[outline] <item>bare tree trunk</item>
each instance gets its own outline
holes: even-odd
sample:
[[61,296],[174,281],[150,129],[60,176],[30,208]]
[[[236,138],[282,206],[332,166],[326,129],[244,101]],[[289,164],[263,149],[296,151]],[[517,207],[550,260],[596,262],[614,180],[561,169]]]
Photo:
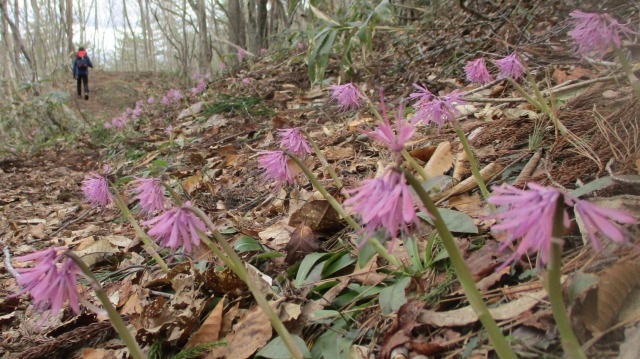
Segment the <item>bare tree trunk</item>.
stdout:
[[[66,24],[66,31],[68,43],[67,44],[69,53],[71,54],[75,52],[75,47],[73,41],[73,0],[66,0],[65,12]],[[61,1],[61,7],[63,0],[59,0]]]
[[[3,17],[8,24],[12,32],[13,36],[14,43],[18,48],[20,52],[24,58],[31,72],[31,80],[34,84],[37,79],[35,70],[31,56],[27,50],[25,46],[19,31],[19,25],[15,25],[18,21],[15,23],[10,19],[7,11],[6,0],[0,0],[0,8]],[[35,88],[36,93],[39,94],[39,91]],[[15,62],[19,64],[19,59]],[[15,55],[19,57],[19,53]],[[17,0],[15,5],[18,5]],[[16,8],[16,15],[18,12]]]
[[137,73],[138,69],[138,46],[137,37],[135,33],[131,24],[130,19],[128,15],[126,3],[126,0],[123,0],[122,5],[123,3],[123,14],[124,16],[132,38],[134,50],[133,58],[134,60],[134,69]]
[[[7,86],[4,90],[7,97],[12,99],[15,93],[16,81],[15,65],[12,60],[11,53],[13,52],[12,39],[9,32],[9,25],[4,16],[1,16],[2,22],[2,42],[4,46],[3,57],[3,77],[6,81]],[[7,4],[6,0],[0,0],[1,11],[4,14],[8,12]]]
[[208,35],[206,9],[204,0],[190,0],[189,2],[196,14],[198,23],[198,62],[199,72],[202,74],[209,72],[211,59],[211,48],[210,48]]
[[[247,48],[246,47],[245,22],[242,10],[241,0],[228,0],[229,32],[229,38],[230,42],[234,44],[243,48]],[[231,53],[238,51],[234,48],[230,48]]]
[[142,39],[143,43],[144,53],[143,68],[150,68],[150,62],[151,52],[149,46],[149,37],[147,21],[149,21],[145,15],[144,5],[142,0],[138,0],[138,4],[140,12],[139,11],[140,17],[140,21],[142,32]]

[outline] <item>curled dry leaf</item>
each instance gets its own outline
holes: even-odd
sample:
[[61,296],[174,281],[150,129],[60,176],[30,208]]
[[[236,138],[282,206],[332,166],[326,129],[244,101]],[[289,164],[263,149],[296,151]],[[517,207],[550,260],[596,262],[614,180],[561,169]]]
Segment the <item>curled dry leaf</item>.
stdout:
[[437,147],[425,167],[425,170],[429,176],[433,177],[442,175],[449,171],[453,166],[454,159],[451,150],[451,143],[448,141],[442,141]]
[[587,329],[593,334],[599,333],[610,327],[615,321],[631,291],[640,284],[640,265],[631,260],[626,260],[617,263],[597,275],[598,279],[597,289],[589,291],[582,302],[580,314],[581,319]]
[[309,253],[316,252],[320,247],[320,243],[310,226],[302,225],[297,228],[294,231],[291,235],[291,239],[287,244],[286,248],[287,255],[285,259],[285,262],[292,265]]
[[185,348],[190,348],[202,344],[208,344],[217,341],[219,338],[222,325],[223,308],[226,297],[225,295],[218,303],[211,313],[207,317],[200,327],[192,336],[186,344]]

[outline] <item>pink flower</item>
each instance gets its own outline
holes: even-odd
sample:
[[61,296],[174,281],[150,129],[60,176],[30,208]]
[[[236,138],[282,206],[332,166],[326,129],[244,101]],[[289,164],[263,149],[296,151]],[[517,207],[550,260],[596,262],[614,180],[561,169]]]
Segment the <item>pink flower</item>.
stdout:
[[109,190],[109,186],[107,180],[102,176],[94,172],[93,172],[86,176],[82,183],[82,189],[84,193],[86,202],[96,206],[103,206],[105,207],[109,205],[113,202],[113,197]]
[[191,90],[192,94],[195,95],[202,93],[207,88],[207,84],[204,79],[205,78],[201,78],[200,80],[199,78],[197,85],[193,88]]
[[599,57],[603,56],[612,48],[619,48],[621,44],[620,32],[628,37],[637,34],[630,30],[627,26],[620,23],[609,14],[586,13],[579,10],[575,10],[569,14],[572,18],[571,22],[574,27],[574,29],[568,33],[578,45],[577,52],[583,55],[594,53]]
[[253,80],[254,79],[246,77],[248,78],[244,78],[243,77],[242,82],[244,85],[248,85],[252,83]]
[[143,225],[149,226],[153,226],[148,232],[161,246],[170,248],[174,251],[183,246],[185,253],[191,253],[193,246],[199,246],[200,240],[197,231],[205,232],[206,228],[203,222],[192,212],[184,207],[190,207],[191,204],[188,200],[183,206],[174,208],[165,212],[154,218],[142,222]]
[[166,202],[165,193],[165,189],[162,184],[160,179],[154,178],[140,178],[136,177],[135,186],[131,192],[136,194],[135,198],[139,200],[141,211],[146,214],[151,214],[155,212],[160,212],[164,211]]
[[487,69],[486,64],[484,58],[480,58],[473,61],[469,61],[465,67],[466,76],[469,81],[481,84],[485,84],[491,82],[492,78]]
[[276,182],[276,190],[280,188],[284,184],[294,184],[295,180],[288,163],[288,156],[282,151],[265,151],[260,153],[260,156],[258,160],[260,168],[264,171],[263,176],[268,180]]
[[267,54],[268,50],[265,48],[261,48],[260,52],[263,56]]
[[453,121],[461,113],[455,105],[463,105],[466,103],[463,99],[464,93],[455,89],[454,91],[444,96],[432,96],[430,100],[426,100],[426,94],[415,103],[414,107],[416,110],[412,122],[417,123],[415,122],[423,121],[427,124],[431,122],[436,123],[439,131],[445,123],[449,121]]
[[299,157],[304,157],[312,152],[311,148],[304,136],[300,128],[291,128],[289,129],[282,129],[278,130],[280,137],[280,145],[285,149],[293,153]]
[[246,52],[242,49],[238,49],[237,53],[238,59],[241,63],[242,62],[246,55]]
[[63,305],[67,300],[74,313],[80,313],[78,302],[77,281],[78,266],[71,260],[58,251],[66,251],[66,248],[51,248],[15,258],[16,262],[34,262],[33,268],[15,268],[20,275],[16,278],[17,283],[22,287],[21,291],[11,296],[16,297],[28,292],[31,294],[34,307],[41,312],[50,311],[51,314],[57,315],[63,307]]
[[422,85],[416,84],[414,82],[413,86],[419,91],[409,94],[409,99],[413,100],[417,100],[417,101],[414,105],[414,107],[419,107],[429,102],[434,96],[428,89],[425,85],[420,86]]
[[170,125],[166,127],[164,131],[167,134],[171,134],[173,130],[173,126]]
[[220,70],[220,71],[224,71],[226,67],[226,64],[223,62],[221,62],[219,66]]
[[332,91],[332,98],[340,105],[342,110],[351,110],[357,108],[363,103],[364,97],[358,88],[352,83],[349,83],[341,85],[333,85],[329,87]]
[[499,68],[500,72],[498,76],[500,78],[504,78],[509,77],[515,80],[521,77],[526,71],[526,69],[520,60],[519,56],[516,51],[510,55],[502,59],[495,61],[495,65]]
[[411,223],[417,225],[419,221],[416,215],[415,205],[416,201],[413,197],[409,186],[406,182],[404,174],[388,168],[383,175],[379,177],[365,180],[360,187],[348,190],[353,196],[345,200],[344,204],[352,209],[361,216],[362,220],[366,227],[365,231],[369,236],[381,228],[392,238],[396,237],[399,231],[409,232]]
[[149,105],[153,105],[155,102],[156,101],[154,97],[152,96],[148,98],[147,101],[147,102]]
[[105,122],[103,125],[104,128],[106,129],[110,129],[112,126],[112,124],[108,122]]
[[399,154],[404,149],[406,142],[408,142],[415,132],[415,122],[409,122],[404,119],[404,105],[401,105],[396,112],[396,125],[397,131],[394,133],[389,120],[383,94],[381,89],[381,95],[380,100],[382,113],[383,123],[378,125],[374,131],[362,131],[367,135],[383,143],[391,150]]
[[636,223],[636,218],[624,212],[595,205],[584,200],[574,199],[574,209],[580,216],[584,224],[587,233],[592,243],[593,247],[597,250],[601,248],[601,244],[598,238],[597,233],[608,238],[617,243],[627,243],[623,231],[615,222],[629,224]]
[[567,208],[573,206],[584,221],[587,232],[596,250],[601,246],[595,234],[602,234],[616,242],[623,243],[624,239],[622,231],[613,221],[624,223],[635,223],[635,218],[623,212],[599,207],[552,187],[543,187],[533,183],[528,183],[529,190],[522,190],[509,185],[493,188],[493,194],[488,198],[489,203],[502,206],[503,212],[489,216],[500,221],[491,227],[493,232],[506,232],[507,237],[500,250],[505,249],[517,239],[521,238],[516,250],[501,267],[505,266],[529,252],[538,252],[539,262],[543,264],[548,262],[552,241],[557,239],[552,238],[554,218],[558,201],[562,200],[565,206],[563,213],[563,226],[568,229],[570,223]]

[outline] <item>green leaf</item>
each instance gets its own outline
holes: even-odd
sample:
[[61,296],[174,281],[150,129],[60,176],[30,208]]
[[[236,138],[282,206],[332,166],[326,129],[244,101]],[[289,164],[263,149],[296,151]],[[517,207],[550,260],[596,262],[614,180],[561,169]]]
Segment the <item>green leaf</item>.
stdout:
[[424,268],[420,260],[419,250],[415,236],[409,236],[404,239],[404,245],[407,252],[408,253],[415,268],[415,270],[423,270]]
[[300,288],[303,284],[308,275],[311,271],[317,262],[330,254],[326,253],[311,253],[306,256],[301,263],[297,273],[295,282],[294,283],[296,288]]
[[313,14],[320,19],[328,23],[333,25],[340,26],[340,23],[339,23],[323,12],[314,6],[310,4],[309,5],[310,9],[311,9]]
[[134,178],[133,176],[126,176],[117,180],[114,184],[114,186],[119,186],[123,184],[125,184],[135,179]]
[[253,251],[265,251],[263,245],[255,239],[251,237],[246,235],[241,235],[235,242],[233,246],[240,253],[244,252]]
[[219,232],[219,233],[227,235],[233,234],[237,233],[237,230],[235,228],[231,227],[224,229],[220,231]]
[[[438,211],[442,217],[444,222],[447,227],[451,232],[462,233],[466,233],[477,234],[478,230],[472,218],[464,213],[457,211],[449,209],[443,208],[439,208]],[[433,219],[423,212],[419,212],[417,215],[432,225],[434,225]]]
[[[373,245],[371,244],[367,241],[367,242],[360,246],[360,247],[357,254],[358,258],[358,263],[360,267],[360,268],[364,268],[366,265],[373,257],[377,252]],[[360,240],[365,240],[364,238]]]
[[[259,351],[256,354],[257,357],[262,357],[272,359],[287,359],[292,358],[283,340],[278,336],[271,341]],[[292,335],[295,343],[302,353],[304,358],[311,358],[311,354],[306,345],[303,339],[296,335]]]
[[253,258],[257,259],[268,259],[273,258],[286,257],[286,254],[275,251],[270,251],[272,252],[269,252],[258,254]]
[[571,194],[576,197],[579,197],[594,191],[606,188],[614,184],[614,180],[610,177],[604,177],[597,179],[586,184],[572,191]]
[[323,268],[322,273],[323,278],[329,276],[354,263],[356,260],[355,258],[351,258],[349,254],[345,252],[340,252],[336,255],[332,256],[325,264]]
[[397,311],[401,306],[407,302],[407,299],[405,295],[405,290],[412,278],[407,277],[403,277],[394,284],[389,286],[385,288],[380,292],[379,301],[383,314],[391,314]]

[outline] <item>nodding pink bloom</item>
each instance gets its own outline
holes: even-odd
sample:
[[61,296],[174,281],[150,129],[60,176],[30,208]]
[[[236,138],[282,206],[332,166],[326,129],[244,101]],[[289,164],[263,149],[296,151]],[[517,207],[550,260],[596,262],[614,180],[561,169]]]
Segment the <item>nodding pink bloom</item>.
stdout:
[[263,56],[267,54],[268,50],[265,48],[261,48],[260,53],[261,51],[261,55],[263,55]]
[[500,222],[492,226],[492,231],[499,232],[506,232],[508,236],[502,245],[501,250],[505,249],[517,239],[521,238],[516,250],[501,267],[505,266],[529,252],[539,252],[538,259],[541,264],[547,263],[553,239],[552,234],[555,213],[558,201],[562,200],[565,206],[563,213],[563,226],[568,229],[570,223],[567,208],[573,206],[575,211],[579,213],[584,221],[587,232],[595,248],[601,247],[595,234],[602,234],[619,243],[624,242],[622,230],[612,222],[633,223],[637,220],[631,216],[620,211],[599,207],[552,187],[543,187],[534,183],[528,183],[529,190],[522,190],[509,185],[504,185],[500,187],[493,187],[493,194],[488,198],[489,203],[501,206],[502,212],[488,217],[496,219]]
[[137,107],[132,111],[131,116],[131,118],[134,119],[134,120],[139,118],[142,114],[142,109]]
[[86,176],[82,183],[82,187],[85,197],[85,201],[93,205],[105,207],[113,203],[113,197],[109,190],[109,186],[107,180],[102,176],[94,172],[92,172]]
[[183,97],[180,91],[176,89],[171,89],[167,92],[167,96],[171,102],[181,100]]
[[147,101],[148,104],[151,105],[155,104],[155,100],[156,101],[154,97],[152,96],[148,98]]
[[465,72],[468,80],[475,83],[484,84],[491,82],[493,80],[487,69],[486,64],[484,58],[481,58],[468,62],[465,68]]
[[637,34],[608,14],[586,13],[579,10],[575,10],[569,14],[572,17],[571,22],[574,27],[574,29],[568,33],[578,45],[577,52],[582,55],[586,55],[592,53],[599,57],[603,57],[611,48],[619,48],[621,45],[621,39],[618,33],[621,33],[628,37]]
[[340,106],[342,110],[350,110],[358,108],[362,103],[364,99],[364,95],[360,91],[353,83],[349,83],[341,85],[333,85],[329,87],[332,91],[332,99],[337,102]]
[[77,274],[79,270],[76,263],[59,252],[66,251],[66,248],[51,248],[15,258],[16,262],[33,262],[33,268],[16,268],[16,272],[20,274],[16,278],[17,282],[23,289],[11,297],[17,297],[27,292],[31,294],[34,307],[41,312],[49,311],[49,314],[57,315],[63,307],[64,303],[68,301],[69,305],[75,314],[79,313],[77,285]]
[[406,233],[410,231],[411,224],[418,225],[419,221],[416,215],[415,205],[417,202],[412,195],[410,188],[406,181],[404,174],[388,168],[383,175],[376,178],[364,180],[360,187],[346,191],[354,196],[345,200],[344,204],[360,215],[365,226],[365,232],[368,236],[380,229],[385,230],[388,236],[395,238],[401,229]]
[[414,107],[419,107],[431,101],[431,99],[435,97],[428,89],[425,85],[421,85],[414,83],[413,85],[418,91],[410,94],[409,99],[418,101],[414,105]]
[[161,104],[167,106],[165,105],[169,105],[171,101],[169,97],[168,96],[164,96],[161,100]]
[[268,180],[276,182],[276,186],[275,189],[277,190],[284,184],[294,184],[295,180],[288,163],[288,156],[282,151],[265,151],[260,153],[260,157],[258,158],[259,166],[263,171],[263,176]]
[[219,66],[220,70],[220,71],[224,71],[226,68],[226,64],[223,62],[221,62]]
[[238,49],[237,56],[238,56],[238,60],[241,62],[242,62],[246,55],[246,52],[242,49]]
[[102,169],[104,173],[108,173],[112,171],[112,166],[107,163],[105,163],[102,167]]
[[406,143],[408,142],[415,132],[415,122],[409,122],[404,119],[404,105],[402,105],[398,108],[395,119],[397,131],[394,133],[388,116],[383,94],[381,89],[381,95],[380,100],[382,113],[383,123],[378,125],[374,131],[362,131],[362,132],[386,145],[391,150],[399,154],[404,148]]
[[592,243],[593,247],[597,250],[601,248],[601,244],[598,238],[598,234],[608,238],[617,243],[626,243],[627,241],[622,230],[615,222],[626,224],[632,224],[637,222],[637,219],[625,212],[608,208],[598,206],[584,200],[575,199],[574,209],[580,216],[584,224],[587,233]]
[[289,129],[282,129],[278,130],[280,137],[280,145],[285,149],[293,153],[299,157],[304,157],[312,152],[311,148],[304,136],[300,128],[291,128]]
[[16,148],[12,147],[10,149],[9,147],[9,151],[12,153],[16,153],[17,152]]
[[111,122],[111,127],[121,129],[125,128],[126,124],[126,117],[125,119],[121,118],[113,118]]
[[135,108],[137,109],[141,109],[143,105],[143,101],[142,100],[138,100],[137,102],[136,100],[135,106],[136,104]]
[[515,80],[521,77],[526,71],[526,69],[522,63],[518,54],[515,52],[510,55],[504,58],[499,60],[495,60],[495,65],[499,68],[500,72],[498,76],[500,78],[506,78],[508,77]]
[[139,200],[142,213],[149,215],[155,212],[160,212],[164,211],[166,203],[165,190],[160,179],[154,178],[140,178],[136,177],[134,188],[130,191],[136,194],[135,198]]
[[170,125],[166,127],[164,131],[167,134],[171,134],[173,131],[173,127],[174,126]]
[[199,78],[197,85],[193,88],[191,90],[192,94],[195,95],[202,93],[207,88],[207,84],[204,79],[205,78],[201,78],[200,80]]
[[251,78],[244,78],[243,77],[242,82],[244,85],[248,85],[252,83],[253,79]]
[[104,128],[106,129],[110,129],[112,126],[113,125],[109,122],[105,122],[103,125]]
[[308,44],[304,41],[301,41],[297,43],[297,48],[300,50],[306,50],[308,48]]
[[185,253],[191,253],[193,247],[199,246],[200,240],[197,231],[205,232],[206,228],[203,222],[192,212],[185,208],[192,206],[188,200],[183,206],[174,208],[163,213],[152,219],[142,222],[143,225],[149,226],[153,226],[148,232],[161,246],[170,248],[174,251],[183,246]]
[[432,96],[429,101],[426,100],[426,96],[418,100],[414,105],[415,112],[412,120],[413,124],[422,121],[428,124],[432,122],[436,124],[439,131],[445,123],[454,120],[461,113],[457,106],[466,104],[467,103],[463,100],[464,92],[455,90],[444,96]]

